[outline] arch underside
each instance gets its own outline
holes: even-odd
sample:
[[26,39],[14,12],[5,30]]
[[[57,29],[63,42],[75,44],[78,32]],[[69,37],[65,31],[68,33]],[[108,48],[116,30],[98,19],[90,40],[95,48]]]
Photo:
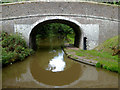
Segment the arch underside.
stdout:
[[52,20],[47,20],[37,24],[32,30],[30,34],[29,41],[29,46],[34,49],[36,49],[37,45],[36,47],[36,35],[39,27],[46,24],[53,23],[58,23],[65,24],[71,27],[72,28],[73,28],[75,35],[74,46],[79,48],[80,47],[80,43],[81,35],[82,34],[79,26],[76,24],[70,21],[61,19],[54,19]]

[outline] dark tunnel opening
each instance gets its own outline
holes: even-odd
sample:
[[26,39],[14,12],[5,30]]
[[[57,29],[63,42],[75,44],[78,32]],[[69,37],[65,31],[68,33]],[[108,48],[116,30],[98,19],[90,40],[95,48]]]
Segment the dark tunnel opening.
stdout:
[[57,19],[52,19],[54,20],[48,20],[41,23],[40,23],[33,28],[30,34],[29,41],[30,39],[29,44],[30,48],[34,49],[35,50],[37,46],[36,43],[36,35],[38,32],[38,28],[43,25],[53,23],[59,23],[64,24],[69,26],[73,29],[75,34],[74,41],[74,46],[79,48],[80,46],[81,34],[82,34],[79,26],[76,24],[70,21]]

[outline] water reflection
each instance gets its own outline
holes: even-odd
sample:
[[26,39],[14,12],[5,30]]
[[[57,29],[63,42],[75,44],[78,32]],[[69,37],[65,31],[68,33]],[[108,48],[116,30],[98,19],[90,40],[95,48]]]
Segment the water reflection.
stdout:
[[64,52],[61,48],[62,43],[63,41],[55,38],[50,40],[45,39],[44,41],[40,41],[40,44],[38,43],[39,48],[38,49],[32,59],[30,63],[30,72],[35,81],[36,81],[43,84],[47,85],[56,86],[61,86],[68,85],[75,81],[79,79],[79,78],[82,74],[82,70],[81,65],[67,58],[67,57],[64,53]]
[[37,82],[42,83],[47,85],[58,86],[68,85],[73,82],[79,79],[79,78],[82,74],[82,70],[81,65],[76,62],[73,61],[67,58],[67,57],[61,49],[47,50],[43,50],[43,48],[41,52],[41,50],[37,51],[37,52],[32,59],[32,60],[30,64],[30,71],[32,75],[32,76]]
[[[67,87],[72,88],[70,87],[79,88],[88,88],[95,87],[100,88],[98,87],[109,88],[114,88],[118,87],[118,77],[116,73],[110,72],[103,69],[99,69],[91,66],[76,62],[68,58],[67,57],[64,53],[60,47],[58,47],[60,42],[58,44],[58,41],[56,39],[57,43],[55,43],[51,46],[48,45],[48,42],[47,44],[43,43],[41,43],[41,47],[40,50],[36,51],[36,53],[32,56],[28,57],[27,59],[22,62],[19,62],[7,67],[3,68],[2,73],[2,82],[3,88],[45,88],[63,88]],[[43,45],[44,47],[44,48],[42,47]],[[54,46],[55,44],[55,48]]]
[[[62,50],[62,53],[58,53],[58,55],[54,57],[54,58],[50,60],[47,68],[45,69],[53,72],[57,72],[64,71],[65,66],[66,64],[64,60],[64,52]],[[56,51],[54,50],[53,50],[54,52]]]

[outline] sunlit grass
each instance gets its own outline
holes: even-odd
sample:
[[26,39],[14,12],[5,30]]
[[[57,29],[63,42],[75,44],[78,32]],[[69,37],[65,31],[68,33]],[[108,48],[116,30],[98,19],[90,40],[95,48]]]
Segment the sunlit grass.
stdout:
[[118,72],[118,55],[114,56],[113,57],[110,53],[104,52],[99,52],[95,50],[66,50],[69,52],[75,52],[77,56],[79,56],[83,57],[87,59],[91,59],[99,62],[103,67],[104,68],[108,70],[109,70],[113,71]]
[[118,55],[112,56],[113,51],[112,51],[111,47],[115,47],[113,46],[117,47],[118,45],[118,36],[116,36],[112,38],[107,40],[103,43],[97,47],[93,50],[80,50],[82,49],[77,50],[71,49],[66,49],[67,52],[75,52],[75,55],[83,57],[87,59],[91,59],[97,61],[98,61],[98,64],[97,62],[96,67],[101,67],[108,70],[116,72],[120,71],[118,68],[118,62],[120,61],[118,57]]

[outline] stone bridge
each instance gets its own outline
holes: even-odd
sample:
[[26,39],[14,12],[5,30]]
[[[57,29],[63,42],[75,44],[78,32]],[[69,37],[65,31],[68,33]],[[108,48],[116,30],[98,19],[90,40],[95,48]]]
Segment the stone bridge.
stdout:
[[75,33],[75,38],[74,45],[82,49],[84,48],[84,43],[83,45],[84,39],[85,38],[87,38],[87,49],[89,50],[94,48],[101,43],[110,38],[114,36],[118,35],[118,22],[119,24],[118,16],[118,6],[110,5],[94,2],[42,2],[38,1],[40,2],[27,2],[13,3],[0,5],[2,6],[2,18],[0,19],[0,23],[2,23],[1,28],[2,26],[1,30],[7,31],[9,33],[15,33],[17,32],[22,33],[22,34],[26,41],[28,45],[32,48],[34,48],[36,44],[35,36],[39,27],[42,25],[55,22],[57,23],[61,23],[66,24],[73,28],[73,29]]

